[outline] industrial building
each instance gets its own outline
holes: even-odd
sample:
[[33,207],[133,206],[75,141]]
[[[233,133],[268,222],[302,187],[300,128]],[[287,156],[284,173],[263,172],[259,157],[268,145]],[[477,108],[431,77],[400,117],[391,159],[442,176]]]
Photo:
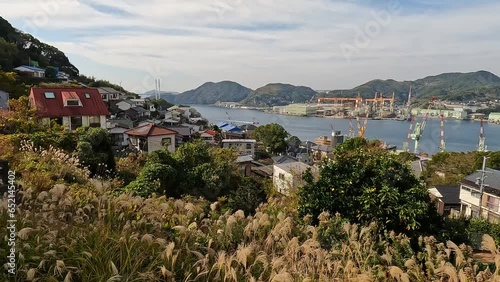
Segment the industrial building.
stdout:
[[490,113],[488,118],[490,122],[496,123],[500,123],[500,112],[493,112],[491,113]]
[[303,116],[309,116],[316,115],[318,110],[319,110],[319,106],[317,105],[305,104],[290,104],[286,106],[273,107],[274,111],[280,114],[288,115]]
[[460,109],[452,110],[430,109],[415,108],[411,110],[411,114],[415,116],[423,116],[428,115],[429,118],[438,118],[442,115],[443,115],[445,119],[466,119],[468,115],[466,111]]

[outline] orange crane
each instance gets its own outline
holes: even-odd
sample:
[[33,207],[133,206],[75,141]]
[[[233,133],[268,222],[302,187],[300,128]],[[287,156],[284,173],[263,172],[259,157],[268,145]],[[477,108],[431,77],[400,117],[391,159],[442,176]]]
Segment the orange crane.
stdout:
[[369,115],[369,111],[366,111],[366,115],[364,121],[363,126],[360,125],[359,115],[356,119],[357,119],[357,124],[359,132],[358,131],[359,137],[364,138],[366,128]]

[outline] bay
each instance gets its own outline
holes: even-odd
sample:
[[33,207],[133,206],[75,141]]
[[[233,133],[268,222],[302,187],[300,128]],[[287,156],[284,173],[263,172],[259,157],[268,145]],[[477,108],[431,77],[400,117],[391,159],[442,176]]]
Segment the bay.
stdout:
[[[288,116],[262,112],[258,110],[222,108],[210,105],[191,105],[205,118],[211,123],[215,124],[222,121],[233,123],[239,125],[255,121],[262,125],[272,123],[277,123],[281,125],[292,135],[296,136],[303,141],[314,141],[317,137],[325,135],[330,136],[332,131],[331,127],[347,135],[349,131],[349,119],[309,117]],[[445,120],[445,134],[446,150],[463,152],[476,150],[478,145],[480,125],[480,121],[458,120]],[[402,149],[403,143],[407,138],[410,122],[391,120],[368,120],[365,136],[370,139],[379,139],[389,144],[397,145],[397,149]],[[419,146],[420,151],[432,154],[439,152],[440,140],[440,119],[429,119]],[[487,149],[491,151],[500,151],[500,125],[491,124],[484,122]],[[352,119],[352,123],[355,134],[357,135],[356,119]],[[413,150],[414,144],[410,139],[410,150]]]

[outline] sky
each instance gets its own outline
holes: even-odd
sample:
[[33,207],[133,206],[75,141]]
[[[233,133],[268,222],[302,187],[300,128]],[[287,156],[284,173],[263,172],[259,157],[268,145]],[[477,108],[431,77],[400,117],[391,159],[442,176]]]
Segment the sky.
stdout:
[[500,1],[494,0],[386,0],[111,0],[0,0],[0,14],[15,27],[29,33],[64,52],[81,73],[120,84],[128,90],[139,93],[154,89],[154,79],[160,78],[162,90],[180,92],[195,88],[205,82],[231,80],[253,89],[277,82],[308,86],[316,90],[349,89],[373,79],[411,80],[446,72],[467,72],[486,70],[500,75]]

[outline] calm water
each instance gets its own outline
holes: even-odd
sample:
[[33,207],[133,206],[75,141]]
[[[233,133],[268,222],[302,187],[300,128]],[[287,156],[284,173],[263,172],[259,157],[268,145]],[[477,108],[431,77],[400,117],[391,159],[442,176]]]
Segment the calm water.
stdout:
[[[228,121],[228,114],[234,124],[241,125],[254,119],[261,124],[276,123],[281,124],[290,134],[298,137],[303,141],[314,141],[318,136],[331,134],[331,125],[337,131],[342,131],[343,134],[348,134],[349,128],[349,119],[344,119],[288,116],[266,113],[256,110],[230,109],[204,105],[192,105],[211,123],[216,123],[222,121]],[[476,150],[478,144],[480,123],[476,121],[467,121],[445,120],[445,139],[447,151],[469,151]],[[368,120],[365,137],[381,139],[389,144],[396,144],[400,150],[407,136],[410,123],[406,122],[389,120]],[[419,146],[420,151],[434,153],[439,151],[440,137],[440,121],[436,119],[429,119]],[[487,149],[493,151],[500,151],[500,125],[484,123]],[[353,119],[353,127],[357,136],[357,122]],[[413,140],[410,140],[410,149],[413,150]]]

